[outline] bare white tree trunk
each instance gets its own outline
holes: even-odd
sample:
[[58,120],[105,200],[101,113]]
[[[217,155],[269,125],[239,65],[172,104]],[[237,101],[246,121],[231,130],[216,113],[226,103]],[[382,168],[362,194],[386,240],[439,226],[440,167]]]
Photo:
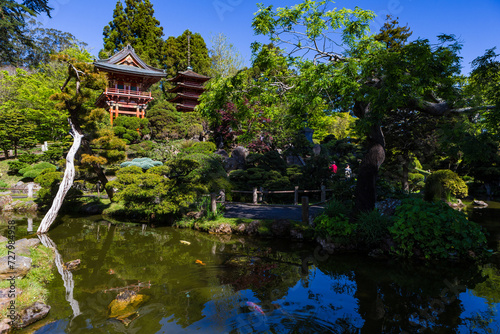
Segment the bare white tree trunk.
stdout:
[[49,228],[56,218],[59,210],[61,207],[64,200],[66,194],[73,184],[74,177],[75,175],[74,158],[80,146],[83,135],[78,132],[73,124],[70,119],[68,119],[71,127],[71,133],[74,139],[71,147],[66,157],[66,169],[58,191],[54,199],[51,207],[44,217],[37,231],[38,234],[44,233],[48,232]]
[[73,296],[74,286],[74,281],[72,275],[70,271],[64,268],[61,254],[59,253],[55,244],[50,237],[46,234],[39,234],[38,236],[42,244],[47,247],[54,249],[55,255],[55,263],[58,270],[63,280],[66,293],[65,298],[69,303],[73,311],[73,318],[81,314],[78,301],[75,300]]

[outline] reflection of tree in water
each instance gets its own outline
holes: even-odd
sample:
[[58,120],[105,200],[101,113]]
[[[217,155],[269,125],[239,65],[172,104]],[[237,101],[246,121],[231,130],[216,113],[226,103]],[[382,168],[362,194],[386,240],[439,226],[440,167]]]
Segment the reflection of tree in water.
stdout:
[[361,258],[357,261],[353,261],[354,257],[337,257],[319,265],[320,269],[332,277],[341,273],[350,273],[356,284],[356,291],[354,295],[358,301],[358,312],[364,320],[360,333],[411,333],[419,331],[442,332],[457,332],[461,321],[460,317],[463,311],[462,303],[458,298],[460,293],[464,292],[466,286],[472,286],[480,279],[476,266],[452,264],[440,264],[426,265],[417,263],[413,265],[409,264],[405,266],[401,263],[386,263],[374,261],[369,262]]

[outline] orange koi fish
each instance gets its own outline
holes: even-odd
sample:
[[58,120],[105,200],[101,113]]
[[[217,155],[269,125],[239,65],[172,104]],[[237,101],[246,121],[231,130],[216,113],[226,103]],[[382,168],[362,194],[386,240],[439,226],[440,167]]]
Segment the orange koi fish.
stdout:
[[263,315],[265,315],[265,314],[261,307],[253,302],[247,301],[246,304],[252,311],[259,313]]
[[206,265],[206,264],[202,262],[203,261],[197,259],[195,262],[196,263],[202,265]]

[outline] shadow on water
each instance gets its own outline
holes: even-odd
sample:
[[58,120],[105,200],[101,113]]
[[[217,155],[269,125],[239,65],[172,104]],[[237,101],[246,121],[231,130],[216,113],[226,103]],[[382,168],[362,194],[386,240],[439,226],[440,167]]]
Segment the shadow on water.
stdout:
[[[356,254],[331,255],[320,250],[316,245],[285,240],[259,240],[238,236],[214,235],[166,227],[152,228],[144,225],[111,221],[100,216],[84,217],[65,216],[48,235],[56,246],[63,262],[80,259],[81,267],[72,273],[73,285],[72,296],[78,305],[79,314],[75,314],[75,307],[68,300],[68,290],[59,272],[54,268],[55,279],[49,285],[50,294],[48,302],[52,307],[48,317],[28,330],[38,333],[406,333],[426,332],[433,333],[499,333],[500,317],[497,312],[500,295],[500,273],[498,262],[484,265],[438,263],[426,264],[393,260],[376,260]],[[497,249],[500,224],[497,208],[493,207],[469,212],[471,219],[484,218],[481,223],[491,231],[489,243]],[[25,237],[28,226],[27,217],[18,217],[18,238]],[[36,231],[41,219],[31,217]],[[0,223],[0,232],[5,235],[5,225]]]

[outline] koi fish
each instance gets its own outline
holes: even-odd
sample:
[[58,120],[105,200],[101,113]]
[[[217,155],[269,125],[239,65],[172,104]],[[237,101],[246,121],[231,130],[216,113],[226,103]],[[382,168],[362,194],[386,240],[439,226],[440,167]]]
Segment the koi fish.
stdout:
[[259,313],[263,315],[265,315],[265,314],[261,307],[253,302],[247,301],[246,304],[250,309],[251,310],[255,312]]
[[187,241],[183,240],[180,240],[181,243],[186,245],[190,245],[191,243]]
[[206,265],[206,264],[202,262],[203,261],[197,259],[195,262],[196,263],[202,265]]

